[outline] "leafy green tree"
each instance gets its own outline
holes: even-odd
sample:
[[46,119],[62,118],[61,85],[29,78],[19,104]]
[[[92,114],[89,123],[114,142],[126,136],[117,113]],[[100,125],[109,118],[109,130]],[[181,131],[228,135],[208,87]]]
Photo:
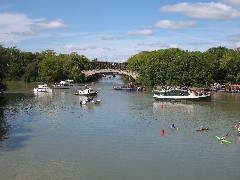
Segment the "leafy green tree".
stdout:
[[223,71],[226,72],[226,76],[225,81],[231,82],[235,82],[237,83],[239,79],[240,73],[240,49],[235,49],[237,50],[228,50],[228,52],[226,52],[220,60],[220,66]]
[[41,53],[44,54],[44,58],[40,61],[39,66],[39,79],[40,81],[49,82],[54,82],[59,80],[59,78],[61,78],[63,73],[62,70],[63,65],[62,60],[57,57],[55,52],[53,51],[48,50]]
[[213,76],[214,76],[213,78],[216,82],[220,82],[224,81],[224,80],[226,76],[226,71],[225,73],[224,69],[221,69],[220,62],[221,58],[223,57],[226,52],[228,52],[228,48],[219,46],[220,47],[214,47],[207,50],[206,52],[210,54],[213,62],[214,63]]
[[36,81],[38,73],[38,66],[36,62],[31,62],[33,63],[29,63],[25,69],[25,72],[23,76],[24,81],[28,82],[32,82]]
[[3,92],[7,90],[7,86],[5,80],[7,73],[7,66],[8,68],[7,60],[8,56],[7,55],[7,51],[5,47],[4,49],[4,47],[0,45],[0,70],[1,68],[0,73],[0,95],[4,94],[5,93]]

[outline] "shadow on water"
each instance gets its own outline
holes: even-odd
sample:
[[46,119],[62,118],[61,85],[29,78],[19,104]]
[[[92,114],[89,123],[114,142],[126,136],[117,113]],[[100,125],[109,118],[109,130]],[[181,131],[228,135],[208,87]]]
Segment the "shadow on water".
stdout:
[[30,98],[35,97],[29,94],[17,93],[5,93],[4,98],[0,100],[0,150],[6,151],[15,150],[24,147],[25,143],[30,137],[27,133],[31,132],[31,129],[24,127],[25,122],[30,120],[26,117],[30,115],[31,115],[29,104],[27,100]]

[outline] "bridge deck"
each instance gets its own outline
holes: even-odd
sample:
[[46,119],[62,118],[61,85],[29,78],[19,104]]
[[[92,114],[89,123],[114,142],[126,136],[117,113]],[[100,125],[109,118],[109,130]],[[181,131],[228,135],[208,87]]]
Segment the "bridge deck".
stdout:
[[113,69],[96,69],[92,70],[85,70],[81,72],[83,73],[87,76],[89,76],[95,74],[110,74],[108,73],[117,74],[121,74],[130,76],[135,79],[139,78],[138,77],[138,74],[134,72],[125,70]]

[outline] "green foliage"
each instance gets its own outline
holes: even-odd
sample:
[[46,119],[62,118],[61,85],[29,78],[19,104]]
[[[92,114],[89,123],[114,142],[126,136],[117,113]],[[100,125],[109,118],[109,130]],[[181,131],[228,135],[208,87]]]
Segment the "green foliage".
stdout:
[[8,56],[7,58],[7,53],[6,49],[1,46],[0,47],[0,94],[1,96],[4,92],[5,91],[7,90],[7,86],[5,81],[7,68],[8,64],[7,63]]
[[139,80],[146,85],[152,86],[157,85],[171,85],[188,86],[203,87],[217,81],[222,83],[227,82],[238,82],[240,79],[240,49],[234,50],[228,49],[224,47],[218,47],[209,49],[205,52],[190,52],[181,50],[177,48],[167,49],[148,52],[146,51],[140,53],[133,56],[127,60],[127,69],[129,70],[138,72],[139,76]]
[[[240,80],[240,49],[228,49],[225,47],[213,47],[204,52],[190,52],[181,50],[177,48],[164,49],[152,51],[144,51],[134,55],[127,60],[122,68],[139,73],[139,77],[136,83],[140,83],[148,86],[161,85],[172,85],[189,86],[202,87],[214,82],[223,83],[238,83]],[[28,82],[35,81],[54,82],[66,79],[72,79],[76,82],[82,82],[95,80],[98,76],[97,74],[86,78],[82,71],[84,70],[88,70],[93,68],[88,59],[83,55],[79,55],[76,53],[57,55],[53,50],[47,50],[40,53],[23,52],[15,47],[7,48],[0,46],[0,92],[3,93],[7,88],[5,80],[18,80],[22,79]],[[101,65],[97,58],[93,60],[95,64],[94,68]]]

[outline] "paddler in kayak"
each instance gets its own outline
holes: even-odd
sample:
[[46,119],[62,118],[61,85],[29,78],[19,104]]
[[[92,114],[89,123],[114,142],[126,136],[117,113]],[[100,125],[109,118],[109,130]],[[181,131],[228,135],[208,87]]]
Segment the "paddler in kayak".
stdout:
[[226,136],[222,136],[220,140],[226,140]]

